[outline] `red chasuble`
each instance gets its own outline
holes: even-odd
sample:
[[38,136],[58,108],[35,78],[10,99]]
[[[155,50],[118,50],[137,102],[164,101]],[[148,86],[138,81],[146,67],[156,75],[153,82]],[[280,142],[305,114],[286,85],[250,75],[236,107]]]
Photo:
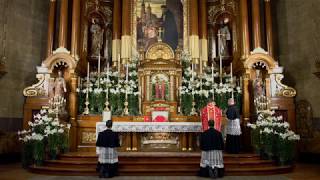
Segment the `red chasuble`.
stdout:
[[214,105],[212,104],[214,103],[210,103],[202,109],[201,112],[202,127],[203,131],[206,131],[208,128],[208,122],[211,118],[212,119],[215,121],[215,129],[221,132],[221,124],[222,110],[218,107]]

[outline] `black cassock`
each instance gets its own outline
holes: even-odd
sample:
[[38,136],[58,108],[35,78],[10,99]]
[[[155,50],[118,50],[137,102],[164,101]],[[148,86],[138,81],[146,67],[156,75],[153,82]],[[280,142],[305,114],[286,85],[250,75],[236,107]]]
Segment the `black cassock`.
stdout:
[[112,177],[117,175],[118,173],[118,154],[116,148],[120,146],[120,142],[118,133],[112,131],[112,130],[108,129],[99,133],[98,138],[96,144],[98,156],[98,161],[97,170],[99,173],[100,177]]
[[238,154],[240,151],[240,136],[241,132],[240,121],[240,116],[238,108],[234,105],[230,106],[229,106],[226,113],[228,121],[227,123],[226,132],[227,135],[226,140],[226,152],[234,154]]
[[209,129],[202,133],[201,132],[200,139],[200,149],[202,150],[201,154],[200,169],[198,175],[204,177],[222,177],[224,174],[223,153],[224,145],[223,138],[221,132],[218,131],[213,128],[209,128]]

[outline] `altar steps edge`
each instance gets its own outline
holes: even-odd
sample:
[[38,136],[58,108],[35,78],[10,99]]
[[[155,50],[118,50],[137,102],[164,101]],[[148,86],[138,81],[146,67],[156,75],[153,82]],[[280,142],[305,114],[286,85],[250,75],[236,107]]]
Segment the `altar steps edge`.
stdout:
[[[193,160],[191,161],[189,160],[181,162],[181,160],[170,161],[164,162],[160,161],[158,162],[142,161],[140,160],[136,161],[132,161],[124,160],[119,162],[120,168],[134,168],[137,166],[148,168],[159,168],[159,166],[163,166],[175,168],[178,164],[179,167],[184,166],[188,167],[192,166],[197,167],[199,166],[200,157],[199,159]],[[45,165],[49,167],[77,167],[81,168],[82,167],[87,168],[89,167],[94,169],[96,167],[97,161],[84,161],[64,160],[47,160],[46,162],[45,160]],[[264,167],[269,165],[270,166],[274,165],[274,162],[270,160],[253,160],[255,161],[249,160],[243,161],[232,160],[228,160],[224,162],[224,164],[226,168],[241,167]]]
[[[184,176],[188,175],[192,176],[196,175],[199,168],[200,156],[200,152],[188,152],[184,153],[166,152],[127,152],[125,153],[119,152],[119,171],[120,175],[131,175],[135,176],[144,175],[175,175]],[[95,171],[97,160],[97,156],[92,152],[82,153],[77,152],[75,153],[69,153],[60,155],[58,160],[46,160],[43,167],[32,166],[29,168],[31,172],[42,174],[65,175],[98,175]],[[280,167],[275,165],[274,161],[266,160],[261,160],[259,156],[255,154],[239,154],[235,155],[231,154],[224,154],[224,160],[226,175],[259,175],[274,174],[287,173],[293,170],[293,166],[282,166]]]
[[[194,176],[196,175],[199,167],[191,169],[176,169],[178,168],[172,169],[167,168],[157,169],[137,169],[133,170],[123,169],[119,169],[119,175],[128,176],[135,176],[162,175],[171,176],[169,175],[185,176],[187,175]],[[293,166],[283,166],[279,167],[274,165],[273,167],[267,167],[245,168],[226,168],[225,175],[264,175],[279,174],[291,172],[293,170]],[[98,175],[94,169],[76,168],[69,168],[49,167],[43,166],[41,167],[33,166],[29,168],[31,172],[39,174],[61,175],[68,176],[81,176],[79,175],[88,176],[92,176],[90,175],[96,176]]]

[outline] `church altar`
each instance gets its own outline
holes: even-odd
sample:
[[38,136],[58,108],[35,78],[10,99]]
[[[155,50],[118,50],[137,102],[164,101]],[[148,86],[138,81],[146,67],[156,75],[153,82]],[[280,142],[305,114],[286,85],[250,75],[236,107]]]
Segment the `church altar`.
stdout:
[[[113,125],[112,130],[116,132],[123,133],[134,133],[129,141],[132,141],[128,143],[133,147],[128,147],[124,150],[129,151],[181,151],[192,150],[196,147],[192,144],[197,140],[191,137],[199,133],[203,130],[200,122],[114,122]],[[96,122],[96,138],[99,133],[105,129],[105,122]],[[121,136],[123,142],[125,137]]]
[[[50,11],[48,21],[48,44],[46,57],[37,68],[37,76],[38,82],[24,89],[23,93],[25,97],[23,126],[28,129],[28,123],[39,110],[51,108],[60,120],[71,124],[70,137],[70,151],[94,151],[96,134],[102,124],[102,114],[110,114],[116,131],[120,131],[123,147],[120,151],[160,150],[190,151],[198,150],[196,137],[200,130],[201,109],[213,100],[222,111],[226,111],[228,98],[234,98],[241,113],[244,150],[251,150],[250,131],[246,126],[247,122],[256,122],[257,110],[272,109],[283,116],[295,130],[294,99],[296,93],[294,89],[282,83],[283,70],[273,53],[271,20],[264,27],[267,37],[266,44],[262,44],[259,27],[249,31],[248,18],[248,9],[246,1],[227,0],[205,1],[189,0],[151,1],[147,3],[140,0],[125,0],[113,1],[95,0],[73,1],[72,6],[68,6],[67,0],[61,0],[60,7],[56,7],[56,1],[50,1]],[[253,14],[252,23],[261,24],[259,14]],[[152,121],[161,115],[164,122],[144,122],[146,118]],[[161,145],[161,140],[171,143],[167,148]],[[259,4],[252,0],[252,8],[257,9]],[[159,146],[153,149],[150,142],[158,142]],[[270,8],[266,14],[266,18],[271,19]],[[60,21],[55,23],[57,15],[60,15]],[[54,9],[60,8],[61,12]],[[72,18],[67,17],[72,13]]]

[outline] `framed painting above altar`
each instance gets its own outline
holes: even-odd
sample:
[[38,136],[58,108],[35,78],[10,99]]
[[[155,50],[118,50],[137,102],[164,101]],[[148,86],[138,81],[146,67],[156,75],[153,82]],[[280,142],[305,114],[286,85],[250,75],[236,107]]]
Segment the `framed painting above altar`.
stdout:
[[132,17],[133,43],[135,48],[140,50],[141,49],[145,51],[153,44],[159,41],[161,41],[167,44],[175,51],[178,47],[186,47],[187,43],[186,39],[187,33],[187,17],[183,15],[187,13],[187,1],[175,0],[151,0],[147,1],[143,0],[134,0],[133,6]]

